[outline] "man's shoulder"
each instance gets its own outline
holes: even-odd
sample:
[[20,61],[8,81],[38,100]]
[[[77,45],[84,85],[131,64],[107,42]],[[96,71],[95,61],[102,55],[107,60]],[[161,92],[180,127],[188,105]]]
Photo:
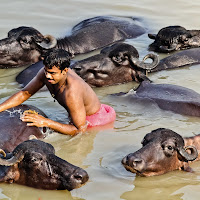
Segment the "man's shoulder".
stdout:
[[71,99],[75,99],[77,100],[81,98],[82,97],[85,90],[84,85],[81,85],[83,84],[79,81],[81,80],[76,80],[74,81],[73,82],[73,83],[67,86],[65,92],[66,98],[69,99],[69,98]]

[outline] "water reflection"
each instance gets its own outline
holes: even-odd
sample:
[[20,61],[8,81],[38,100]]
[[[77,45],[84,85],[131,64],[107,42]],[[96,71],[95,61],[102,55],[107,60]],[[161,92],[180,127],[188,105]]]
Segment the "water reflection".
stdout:
[[[74,199],[69,191],[65,190],[66,191],[51,191],[45,190],[33,189],[28,187],[15,184],[6,184],[2,183],[1,186],[2,191],[0,195],[0,199],[5,200],[11,200],[9,199],[16,200],[52,200],[58,199],[69,200],[74,200]],[[81,199],[75,199],[78,200],[83,200]]]
[[19,67],[21,68],[7,69],[0,69],[0,98],[2,99],[3,97],[7,97],[9,95],[14,94],[12,93],[16,92],[16,88],[19,88],[20,90],[20,86],[16,83],[15,78],[18,73],[24,69],[23,67]]
[[[198,199],[196,198],[196,194],[191,192],[186,189],[189,188],[199,188],[199,180],[198,175],[194,173],[190,173],[179,171],[173,171],[175,172],[171,172],[164,175],[152,177],[136,177],[133,183],[135,187],[132,191],[128,191],[122,194],[121,197],[122,199],[131,200],[133,197],[138,200],[147,199],[152,199],[156,200],[158,199],[169,200],[194,199]],[[190,198],[182,198],[184,197],[188,197],[188,194],[190,194]]]

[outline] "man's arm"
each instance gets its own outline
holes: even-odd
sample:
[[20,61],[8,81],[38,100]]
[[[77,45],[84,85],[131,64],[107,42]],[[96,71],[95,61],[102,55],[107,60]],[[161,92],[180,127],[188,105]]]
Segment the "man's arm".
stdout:
[[44,86],[44,84],[42,80],[43,72],[44,71],[40,71],[25,88],[8,98],[7,100],[0,104],[0,112],[1,112],[10,108],[17,106],[21,104],[29,98],[34,94],[42,87]]
[[[44,127],[48,127],[52,129],[57,132],[59,132],[63,134],[71,135],[75,135],[78,133],[83,133],[85,132],[87,128],[86,121],[86,113],[84,104],[82,99],[77,97],[76,95],[70,95],[70,97],[66,97],[67,99],[67,104],[69,111],[70,116],[72,120],[73,124],[63,124],[44,117],[40,115],[34,114],[29,114],[27,113],[23,116],[22,121],[27,122],[27,125],[30,126]],[[76,94],[75,91],[74,94]]]
[[[85,131],[87,127],[80,127],[80,130],[75,127],[74,125],[70,124],[63,124],[52,120],[44,117],[40,115],[29,113],[31,114],[27,114],[27,113],[20,119],[24,122],[27,122],[27,126],[47,127],[55,131],[60,133],[73,136],[81,132],[85,132]],[[81,130],[83,131],[80,131]]]
[[[41,115],[36,114],[32,113],[25,113],[23,117],[20,119],[24,122],[27,122],[27,126],[28,126],[47,127],[52,129],[57,132],[68,135],[76,135],[76,134],[85,132],[87,128],[86,122],[84,119],[82,123],[79,121],[77,126],[76,126],[72,124],[63,124],[52,120],[44,117]],[[79,119],[75,120],[78,121],[78,120]]]

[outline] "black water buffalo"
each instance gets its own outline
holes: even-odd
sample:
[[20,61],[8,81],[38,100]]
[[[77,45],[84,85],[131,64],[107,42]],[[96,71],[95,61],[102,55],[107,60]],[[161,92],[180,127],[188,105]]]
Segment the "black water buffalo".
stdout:
[[148,71],[151,72],[155,72],[163,70],[179,68],[181,67],[195,65],[200,63],[200,48],[197,48],[193,49],[189,49],[178,52],[175,53],[171,55],[160,60],[158,65],[154,68]]
[[72,56],[78,54],[89,52],[93,50],[101,48],[110,44],[130,38],[134,38],[139,36],[145,33],[146,29],[141,26],[140,20],[130,17],[121,17],[103,16],[99,16],[85,20],[74,26],[72,30],[71,35],[61,38],[56,39],[52,36],[48,35],[44,36],[38,31],[31,27],[21,27],[10,30],[7,38],[0,40],[0,68],[16,67],[35,63],[41,60],[41,56],[45,53],[46,49],[53,48],[61,48],[67,50]]
[[168,84],[157,84],[151,83],[148,81],[143,81],[136,90],[130,91],[127,93],[112,94],[111,97],[112,95],[115,99],[117,96],[128,99],[131,102],[138,101],[147,105],[151,103],[154,103],[158,105],[161,109],[166,110],[172,111],[176,113],[184,115],[200,117],[200,94],[191,89],[184,87],[176,85]]
[[122,163],[127,170],[135,173],[140,176],[149,176],[160,175],[177,169],[181,170],[190,171],[191,173],[192,169],[189,166],[189,161],[199,160],[200,156],[197,155],[200,150],[200,135],[194,136],[195,137],[184,138],[172,130],[163,128],[158,129],[154,130],[146,135],[142,141],[143,147],[137,151],[129,154],[122,159]]
[[[105,48],[101,50],[100,54],[95,55],[80,61],[78,61],[71,65],[71,68],[82,78],[90,85],[94,87],[99,87],[117,84],[133,81],[140,82],[144,80],[149,80],[147,76],[145,75],[147,71],[151,70],[157,66],[159,62],[157,55],[153,54],[148,54],[143,58],[143,62],[139,60],[139,54],[137,50],[131,45],[124,43],[116,43],[109,47],[105,47]],[[17,82],[21,84],[23,88],[37,73],[43,66],[42,62],[33,65],[27,68],[19,74],[16,78]],[[151,63],[145,63],[144,61],[149,58],[154,61]]]
[[173,51],[186,49],[191,48],[199,47],[200,45],[200,30],[187,30],[183,27],[179,26],[169,26],[161,29],[158,33],[159,34],[148,34],[149,38],[156,40],[151,44],[150,43],[149,49],[153,51],[166,53],[167,52],[171,52]]
[[88,175],[86,171],[78,167],[71,164],[55,155],[55,151],[53,146],[45,142],[33,139],[34,140],[28,140],[30,135],[34,135],[41,138],[43,136],[38,127],[32,127],[26,126],[26,123],[22,122],[20,118],[25,110],[34,110],[40,114],[44,115],[44,113],[35,107],[26,105],[21,105],[0,113],[0,122],[1,126],[0,133],[0,178],[0,182],[7,182],[11,183],[13,182],[29,186],[36,188],[52,190],[56,189],[63,190],[71,190],[79,187],[86,183],[88,179]]
[[[145,80],[149,80],[145,72],[154,68],[158,65],[159,60],[157,55],[153,54],[148,54],[144,57],[142,61],[139,60],[139,54],[137,50],[132,46],[128,44],[122,43],[118,43],[109,47],[105,47],[99,54],[85,59],[77,62],[70,67],[82,78],[86,81],[89,85],[99,87],[117,84],[128,82],[132,81],[141,82]],[[154,61],[151,63],[145,63],[144,61],[149,58]]]
[[0,113],[0,122],[1,126],[0,133],[0,148],[10,152],[11,151],[13,151],[15,147],[24,141],[29,139],[29,136],[32,135],[36,136],[38,138],[44,138],[48,130],[44,128],[32,127],[26,126],[26,123],[21,121],[20,118],[25,110],[34,110],[40,114],[45,117],[47,117],[44,112],[43,112],[39,109],[33,106],[29,105],[21,105],[14,108],[9,109]]

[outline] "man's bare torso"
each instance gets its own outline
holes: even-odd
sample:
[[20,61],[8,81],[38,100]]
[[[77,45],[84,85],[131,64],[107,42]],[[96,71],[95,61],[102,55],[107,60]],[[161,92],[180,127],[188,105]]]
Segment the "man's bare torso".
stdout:
[[[46,77],[45,78],[44,70],[41,71],[43,79],[44,84],[46,85],[52,95],[59,103],[61,105],[69,112],[69,111],[68,107],[71,105],[71,101],[75,98],[79,98],[84,103],[86,114],[86,116],[89,116],[97,112],[100,108],[100,102],[98,98],[92,88],[81,78],[76,74],[73,70],[69,69],[67,74],[65,78],[65,80],[63,80],[63,84],[59,85],[60,84],[53,84],[49,83]],[[71,94],[72,95],[74,96],[72,98]]]

